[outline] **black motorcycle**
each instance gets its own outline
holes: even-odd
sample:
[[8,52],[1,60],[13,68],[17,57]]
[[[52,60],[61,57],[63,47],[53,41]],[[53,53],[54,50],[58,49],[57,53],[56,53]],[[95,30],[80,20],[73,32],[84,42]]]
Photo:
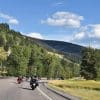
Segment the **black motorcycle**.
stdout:
[[37,81],[32,80],[30,83],[30,86],[33,91],[38,85],[39,85]]
[[30,84],[32,90],[33,90],[37,87],[36,83],[31,83],[33,84]]

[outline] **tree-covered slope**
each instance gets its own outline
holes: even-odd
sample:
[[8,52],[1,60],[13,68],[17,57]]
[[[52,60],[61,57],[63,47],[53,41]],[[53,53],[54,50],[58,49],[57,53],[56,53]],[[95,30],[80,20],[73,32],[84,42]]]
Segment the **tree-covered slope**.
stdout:
[[50,46],[51,47],[59,51],[66,53],[67,51],[67,53],[71,53],[77,55],[81,55],[81,50],[82,52],[83,47],[78,45],[66,42],[60,41],[44,40],[42,41],[44,42]]
[[[77,77],[84,74],[81,74],[81,71],[85,73],[87,77],[87,74],[91,76],[92,76],[95,68],[95,79],[100,79],[100,50],[91,48],[90,47],[89,51],[84,47],[70,43],[58,41],[44,40],[37,39],[35,38],[31,38],[23,35],[19,32],[17,32],[9,28],[9,25],[7,24],[2,23],[1,25],[0,23],[0,75],[10,75],[15,76],[22,75],[26,76],[27,74],[28,76],[35,75],[42,77],[53,78],[60,78],[58,77],[68,78]],[[82,51],[84,50],[83,49],[87,51],[83,52]],[[95,52],[90,52],[93,51]],[[83,55],[86,54],[85,56]],[[82,60],[81,57],[82,56]],[[81,66],[80,64],[81,62]]]
[[46,48],[53,49],[60,52],[65,53],[69,53],[74,55],[81,56],[81,52],[85,47],[75,44],[74,44],[67,42],[62,41],[48,40],[44,40],[33,38],[30,39],[34,39],[32,40],[40,44],[45,46]]
[[33,41],[37,44],[38,44],[47,49],[50,51],[52,51],[60,54],[63,55],[68,59],[75,62],[79,63],[81,59],[81,52],[84,48],[85,50],[85,47],[78,45],[66,42],[61,41],[47,40],[43,40],[29,37],[27,38],[31,38],[29,39]]
[[[9,28],[9,26],[10,25],[2,23],[4,24],[0,24],[0,52],[0,75],[12,75],[16,76],[21,75],[37,75],[41,77],[54,78],[61,77],[65,78],[69,78],[74,76],[78,76],[79,74],[79,68],[80,68],[78,64],[74,63],[73,61],[67,60],[64,56],[60,56],[56,50],[56,49],[50,46],[45,42],[42,40],[40,40],[36,39],[21,35],[20,32],[17,32]],[[3,55],[6,54],[4,57],[4,59],[3,60]]]

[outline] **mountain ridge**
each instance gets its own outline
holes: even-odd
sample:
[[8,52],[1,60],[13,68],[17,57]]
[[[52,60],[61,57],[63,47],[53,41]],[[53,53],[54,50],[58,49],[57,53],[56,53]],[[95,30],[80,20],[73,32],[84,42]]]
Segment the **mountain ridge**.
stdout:
[[33,40],[35,42],[37,42],[41,44],[41,45],[45,45],[52,49],[57,50],[59,52],[67,53],[71,53],[75,55],[81,56],[81,52],[85,47],[86,49],[86,47],[76,44],[68,42],[55,40],[49,40],[43,39],[39,39],[31,37],[27,37]]

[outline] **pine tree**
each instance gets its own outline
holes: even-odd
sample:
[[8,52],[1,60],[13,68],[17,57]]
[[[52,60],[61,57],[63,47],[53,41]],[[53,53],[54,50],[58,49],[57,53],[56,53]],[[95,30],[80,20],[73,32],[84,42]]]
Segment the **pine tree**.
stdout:
[[96,66],[95,67],[96,63],[95,50],[89,47],[90,48],[85,48],[87,49],[83,50],[82,55],[83,53],[82,59],[80,72],[81,76],[88,80],[93,79],[95,79],[97,77]]

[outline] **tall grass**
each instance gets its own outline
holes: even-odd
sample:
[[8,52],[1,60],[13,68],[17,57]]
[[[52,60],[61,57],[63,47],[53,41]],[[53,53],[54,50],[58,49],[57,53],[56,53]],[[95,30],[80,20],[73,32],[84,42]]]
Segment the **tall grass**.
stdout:
[[52,80],[54,81],[49,81],[49,85],[57,89],[62,90],[66,92],[72,94],[70,95],[74,95],[82,98],[82,100],[100,100],[100,81],[97,82],[95,81],[90,80],[92,81],[81,80],[83,81],[68,80]]

